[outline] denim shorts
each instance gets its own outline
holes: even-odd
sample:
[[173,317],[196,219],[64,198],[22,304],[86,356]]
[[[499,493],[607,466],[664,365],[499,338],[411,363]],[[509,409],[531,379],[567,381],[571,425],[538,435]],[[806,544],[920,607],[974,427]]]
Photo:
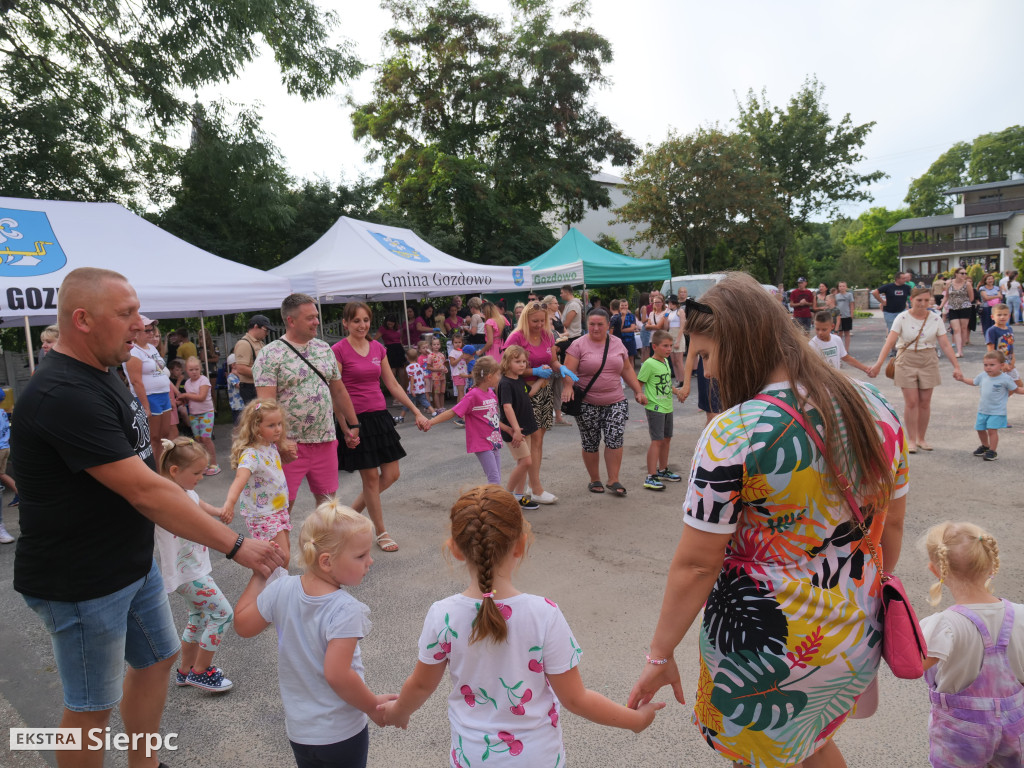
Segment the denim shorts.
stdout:
[[122,698],[125,660],[134,668],[141,669],[177,655],[180,646],[160,571],[154,560],[148,575],[109,595],[80,602],[53,601],[27,596],[23,599],[39,615],[49,633],[64,692],[64,706],[70,711],[100,711],[112,709]]

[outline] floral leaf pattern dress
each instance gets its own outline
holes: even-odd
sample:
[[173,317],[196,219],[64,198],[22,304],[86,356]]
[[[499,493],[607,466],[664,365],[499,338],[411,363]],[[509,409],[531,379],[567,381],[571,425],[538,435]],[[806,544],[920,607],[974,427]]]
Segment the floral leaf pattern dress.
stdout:
[[448,663],[453,687],[448,699],[451,740],[448,765],[452,768],[472,768],[510,765],[535,768],[561,768],[566,764],[559,721],[560,706],[546,679],[546,674],[562,674],[578,665],[582,652],[557,604],[545,598],[524,593],[496,602],[509,627],[508,640],[502,645],[483,640],[470,645],[469,640],[481,600],[457,594],[436,602],[429,609],[419,643],[419,661],[428,664]]
[[[695,451],[685,508],[685,524],[710,532],[732,534],[720,575],[706,603],[699,637],[701,660],[693,718],[707,744],[726,757],[758,767],[786,766],[800,761],[819,749],[841,724],[875,674],[879,663],[881,630],[875,568],[865,541],[840,493],[828,489],[835,486],[824,460],[803,428],[778,407],[754,399],[732,408],[715,419],[704,431]],[[898,416],[874,387],[856,381],[873,416],[895,477],[894,499],[908,492],[906,442]],[[856,496],[878,546],[883,526],[870,523],[885,516],[887,506]],[[788,385],[770,385],[764,390],[796,407],[796,397]],[[807,420],[824,435],[817,411],[808,408]]]

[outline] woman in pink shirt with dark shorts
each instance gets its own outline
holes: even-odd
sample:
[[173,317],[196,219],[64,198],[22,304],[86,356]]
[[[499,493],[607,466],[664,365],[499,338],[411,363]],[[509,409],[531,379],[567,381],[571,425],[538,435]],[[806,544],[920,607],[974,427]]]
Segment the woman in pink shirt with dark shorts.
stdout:
[[359,513],[365,508],[375,528],[377,545],[385,552],[398,551],[398,545],[384,527],[381,494],[399,478],[398,461],[406,455],[379,385],[382,381],[393,397],[416,414],[417,425],[423,428],[428,424],[396,379],[387,362],[386,349],[382,344],[369,338],[372,315],[370,308],[362,302],[349,302],[344,308],[343,323],[349,335],[332,346],[341,373],[342,381],[349,393],[358,421],[360,440],[356,448],[350,448],[340,439],[338,443],[339,468],[349,472],[358,471],[362,481],[362,491],[350,506]]

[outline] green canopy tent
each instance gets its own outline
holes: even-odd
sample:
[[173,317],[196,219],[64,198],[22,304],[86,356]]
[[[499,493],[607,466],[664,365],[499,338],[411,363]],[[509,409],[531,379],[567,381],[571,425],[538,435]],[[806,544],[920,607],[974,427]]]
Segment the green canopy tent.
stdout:
[[635,258],[615,253],[599,246],[575,228],[571,228],[551,249],[521,266],[532,268],[534,290],[558,287],[565,284],[590,286],[635,283],[666,280],[671,278],[671,269],[669,260],[654,260]]

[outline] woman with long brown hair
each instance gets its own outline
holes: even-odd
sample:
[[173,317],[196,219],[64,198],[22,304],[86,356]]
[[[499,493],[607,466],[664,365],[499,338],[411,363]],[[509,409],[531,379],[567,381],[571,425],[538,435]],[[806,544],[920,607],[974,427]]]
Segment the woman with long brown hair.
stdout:
[[[715,750],[738,763],[836,768],[846,765],[831,737],[872,681],[880,663],[879,574],[868,552],[871,545],[884,551],[886,565],[891,569],[899,558],[906,493],[905,441],[899,420],[877,390],[840,374],[815,352],[781,306],[749,274],[733,273],[686,306],[691,348],[703,358],[707,375],[718,381],[724,411],[704,431],[696,448],[684,510],[683,530],[669,572],[662,608],[644,669],[628,700],[631,707],[648,702],[663,685],[671,685],[679,703],[685,702],[673,652],[703,607],[700,644],[701,662],[694,712],[702,737]],[[836,470],[849,478],[868,525],[855,525]],[[822,450],[786,408],[795,409],[824,440]]]
[[379,342],[371,339],[372,310],[364,302],[349,302],[344,307],[343,324],[348,335],[332,346],[344,386],[349,394],[358,420],[359,444],[352,448],[343,440],[338,441],[339,469],[349,472],[359,471],[362,490],[350,506],[358,513],[365,509],[374,526],[377,546],[384,552],[396,552],[399,547],[384,525],[381,494],[398,480],[399,474],[399,460],[406,455],[386,404],[381,385],[398,401],[415,414],[417,425],[422,429],[428,422],[395,378],[388,363],[386,348]]

